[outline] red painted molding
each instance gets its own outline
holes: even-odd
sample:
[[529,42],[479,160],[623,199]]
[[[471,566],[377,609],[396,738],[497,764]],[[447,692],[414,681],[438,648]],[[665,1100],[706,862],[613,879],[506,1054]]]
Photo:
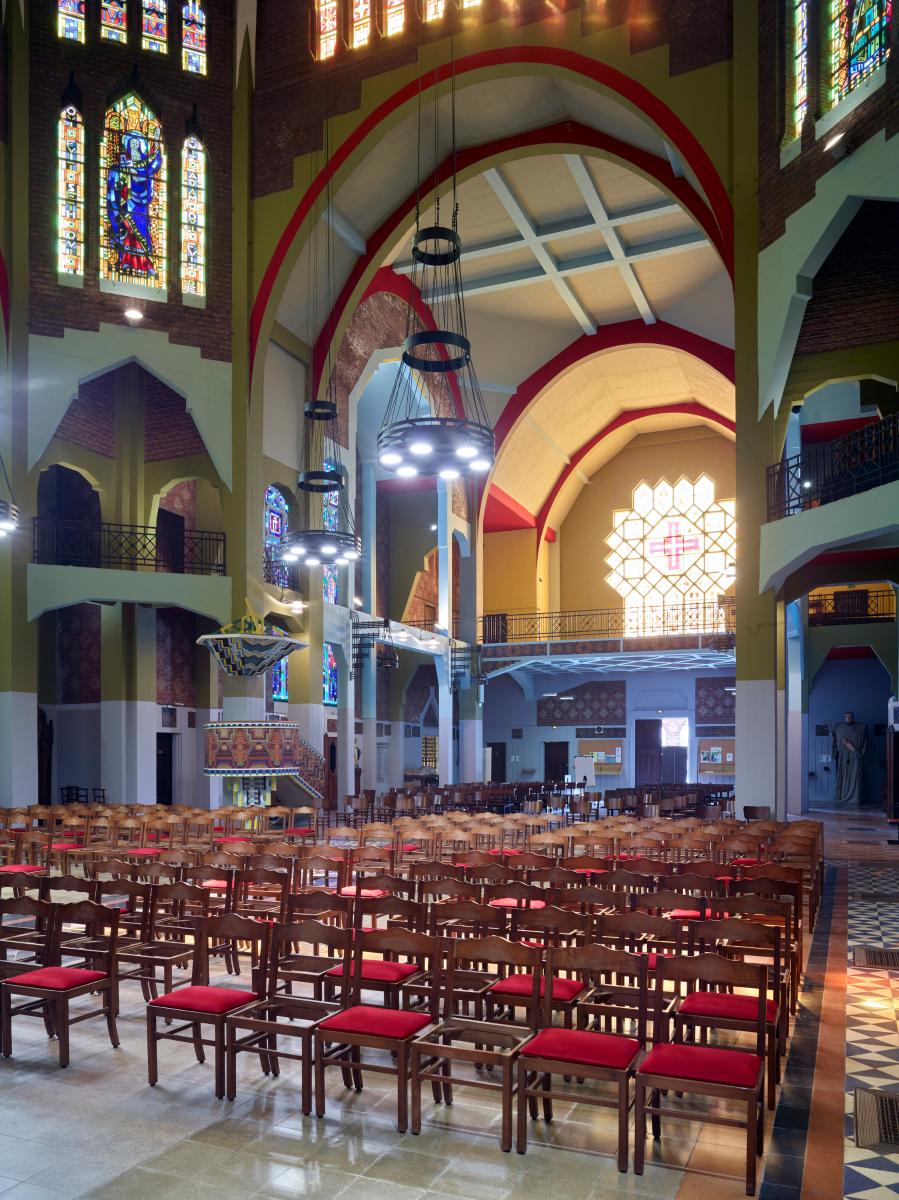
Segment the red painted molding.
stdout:
[[5,339],[8,344],[9,338],[10,312],[10,285],[4,256],[0,252],[0,316],[3,326]]
[[[730,272],[733,264],[733,212],[727,190],[705,149],[685,124],[647,88],[623,72],[571,50],[553,46],[521,45],[468,55],[450,63],[444,63],[408,82],[369,113],[332,155],[306,191],[286,225],[264,273],[250,316],[249,338],[251,378],[264,317],[274,291],[278,276],[304,220],[328,183],[366,139],[398,108],[449,78],[493,67],[509,65],[551,66],[589,80],[618,94],[653,122],[693,171],[708,200],[717,229],[707,230]],[[627,147],[630,156],[637,148]]]
[[706,363],[733,383],[735,376],[734,353],[732,349],[663,321],[648,326],[641,320],[636,319],[602,326],[593,335],[581,335],[521,383],[506,405],[495,426],[496,445],[498,450],[517,421],[537,396],[557,377],[581,361],[607,350],[624,348],[629,345],[656,345],[680,350]]
[[484,514],[484,533],[506,532],[536,528],[536,518],[531,512],[511,496],[495,485],[491,485],[487,492]]
[[875,416],[864,416],[855,418],[804,425],[800,427],[801,440],[802,444],[806,445],[829,442],[871,424],[878,422],[880,418]]
[[870,547],[868,548],[835,550],[823,552],[807,563],[806,567],[825,565],[850,565],[881,560],[891,560],[899,558],[899,547]]
[[544,541],[551,544],[556,542],[557,538],[557,534],[555,529],[551,527],[547,527],[544,533]]
[[826,656],[826,660],[867,660],[876,658],[875,650],[869,645],[859,645],[857,646],[835,646],[830,649]]
[[713,422],[735,434],[735,422],[696,402],[690,402],[649,406],[642,409],[621,412],[578,450],[560,474],[537,516],[538,544],[547,526],[552,508],[563,486],[585,456],[612,433],[646,417],[657,415],[678,414],[700,417]]
[[420,476],[411,478],[389,478],[376,481],[376,488],[378,492],[397,494],[436,491],[436,479],[432,477]]

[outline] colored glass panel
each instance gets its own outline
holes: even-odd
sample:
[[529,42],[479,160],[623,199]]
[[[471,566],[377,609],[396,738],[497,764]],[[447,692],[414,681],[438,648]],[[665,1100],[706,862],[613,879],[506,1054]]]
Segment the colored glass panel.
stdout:
[[288,689],[288,658],[283,658],[271,668],[271,696],[273,701],[280,702],[288,702],[289,698]]
[[793,60],[794,64],[793,91],[793,114],[794,136],[799,137],[807,111],[808,97],[808,0],[794,0]]
[[85,134],[83,118],[75,107],[69,106],[62,111],[58,125],[58,243],[57,261],[60,274],[84,275],[85,193]]
[[206,15],[199,0],[189,0],[182,8],[182,66],[184,70],[203,75],[207,74],[207,44]]
[[206,293],[206,153],[202,143],[196,136],[188,136],[184,143],[182,155],[181,212],[181,284],[183,293],[203,297]]
[[338,705],[338,668],[332,645],[324,642],[323,649],[322,688],[323,694],[323,704],[330,706]]
[[331,604],[338,604],[339,584],[338,568],[335,566],[326,566],[323,568],[322,585],[322,593],[324,602]]
[[405,22],[405,0],[385,0],[385,32],[388,37],[402,32]]
[[269,560],[270,582],[283,588],[290,587],[290,575],[288,567],[282,560],[279,551],[288,531],[289,506],[284,496],[276,486],[269,485],[265,492],[263,537],[265,544],[270,550]]
[[[339,504],[340,492],[337,490],[323,494],[322,500],[323,508],[322,516],[323,528],[332,531],[338,530],[339,520]],[[322,468],[327,472],[340,472],[340,464],[326,457]]]
[[161,125],[155,116],[134,93],[130,93],[107,110],[100,156],[101,221],[100,226],[100,272],[103,279],[141,284],[163,290],[166,285],[166,161]]
[[85,0],[58,0],[57,7],[57,32],[59,37],[83,43],[85,42]]
[[320,0],[318,7],[318,24],[319,46],[318,56],[320,60],[328,59],[335,54],[337,45],[338,7],[336,0]]
[[892,0],[831,0],[832,88],[832,103],[837,102],[856,87],[886,61],[889,53]]
[[123,43],[127,42],[127,0],[104,0],[101,4],[101,39]]
[[143,0],[142,7],[142,48],[159,53],[167,53],[167,0]]
[[372,15],[371,10],[371,0],[353,0],[352,48],[358,48],[368,44],[371,36]]
[[442,18],[445,11],[445,0],[425,0],[425,20],[429,22]]

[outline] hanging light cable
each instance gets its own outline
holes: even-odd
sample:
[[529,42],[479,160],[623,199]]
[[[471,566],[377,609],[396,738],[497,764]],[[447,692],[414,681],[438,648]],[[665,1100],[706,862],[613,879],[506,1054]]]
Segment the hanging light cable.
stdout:
[[[415,231],[413,238],[411,284],[420,293],[434,319],[433,329],[409,306],[402,356],[378,436],[378,460],[381,466],[401,477],[424,475],[450,480],[488,472],[495,458],[494,436],[472,360],[467,325],[461,266],[462,242],[458,229],[455,109],[455,72],[453,56],[451,75],[452,224],[441,225],[437,174],[439,162],[439,97],[435,88],[434,118],[435,124],[434,149],[435,219],[432,225],[421,225],[420,204],[416,204]],[[418,150],[420,163],[422,133],[421,86],[419,81]]]
[[[329,181],[309,242],[310,270],[307,276],[307,310],[313,330],[318,327],[318,306],[324,309],[323,339],[327,347],[324,395],[312,395],[305,403],[300,452],[301,466],[297,481],[296,519],[292,521],[283,555],[287,562],[302,561],[312,569],[327,565],[346,566],[360,557],[361,549],[348,492],[348,473],[342,462],[337,385],[332,363],[333,321],[332,298],[334,294],[333,259],[333,222],[327,219],[331,215],[332,185]],[[330,155],[330,130],[326,121],[323,155],[325,163]],[[323,264],[319,260],[319,239],[324,238]]]

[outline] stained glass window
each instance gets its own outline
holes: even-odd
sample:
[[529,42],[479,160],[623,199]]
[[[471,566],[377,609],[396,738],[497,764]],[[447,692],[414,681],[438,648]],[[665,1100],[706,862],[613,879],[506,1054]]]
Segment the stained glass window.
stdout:
[[284,657],[271,668],[271,696],[273,701],[280,702],[289,702],[288,685],[288,658]]
[[184,5],[182,11],[182,66],[184,70],[203,75],[207,74],[206,55],[207,40],[206,23],[206,16],[200,0],[189,0]]
[[425,20],[430,22],[442,18],[445,11],[445,0],[425,0]]
[[160,53],[167,53],[167,0],[142,0],[142,48]]
[[338,588],[339,580],[337,567],[328,565],[323,568],[322,583],[322,592],[324,602],[332,604],[338,604]]
[[318,57],[321,60],[327,59],[335,55],[337,43],[338,11],[337,0],[318,0],[318,38],[319,42]]
[[832,100],[835,104],[887,60],[889,52],[892,0],[831,0],[832,88]]
[[282,560],[280,548],[288,530],[289,505],[278,487],[270,485],[266,488],[264,510],[264,538],[267,573],[268,581],[283,588],[291,587],[288,566]]
[[338,668],[332,645],[324,642],[323,649],[322,688],[323,692],[323,704],[333,706],[338,705]]
[[101,39],[123,43],[127,43],[127,0],[102,0],[101,7]]
[[[332,531],[337,530],[339,523],[339,504],[340,492],[337,490],[323,494],[322,500],[323,508],[322,519],[324,528]],[[340,473],[340,463],[325,457],[323,464],[323,471],[333,473]]]
[[371,7],[371,0],[353,0],[352,46],[354,49],[366,45],[370,41],[372,20]]
[[85,134],[83,118],[75,106],[69,106],[62,110],[58,124],[58,250],[57,255],[58,271],[63,274],[84,275],[85,195]]
[[385,32],[388,37],[402,32],[405,22],[405,0],[385,0]]
[[59,37],[83,43],[85,42],[85,0],[57,0],[57,32]]
[[163,289],[166,285],[166,161],[161,124],[149,108],[132,92],[107,109],[100,158],[101,221],[100,226],[100,271],[102,279],[142,284],[149,287]]
[[181,284],[183,293],[203,297],[206,293],[206,153],[202,142],[193,134],[185,139],[182,152],[181,201]]
[[613,513],[613,530],[605,540],[611,551],[604,560],[611,569],[605,580],[624,598],[626,629],[632,635],[712,631],[725,628],[726,613],[720,599],[733,582],[736,540],[735,500],[715,500],[715,484],[703,474],[694,482],[683,477],[673,486],[664,478],[653,487],[644,481],[633,491],[633,508]]
[[794,0],[793,9],[793,136],[799,137],[807,111],[808,95],[808,0]]

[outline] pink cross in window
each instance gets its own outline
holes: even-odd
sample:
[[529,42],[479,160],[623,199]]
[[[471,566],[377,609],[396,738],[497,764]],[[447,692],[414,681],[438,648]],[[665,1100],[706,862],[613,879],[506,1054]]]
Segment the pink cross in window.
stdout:
[[681,524],[679,520],[670,520],[668,524],[668,530],[664,538],[652,540],[648,545],[648,552],[653,555],[660,554],[667,558],[667,570],[672,571],[682,568],[685,553],[700,550],[699,540],[696,536],[685,537],[681,531]]

